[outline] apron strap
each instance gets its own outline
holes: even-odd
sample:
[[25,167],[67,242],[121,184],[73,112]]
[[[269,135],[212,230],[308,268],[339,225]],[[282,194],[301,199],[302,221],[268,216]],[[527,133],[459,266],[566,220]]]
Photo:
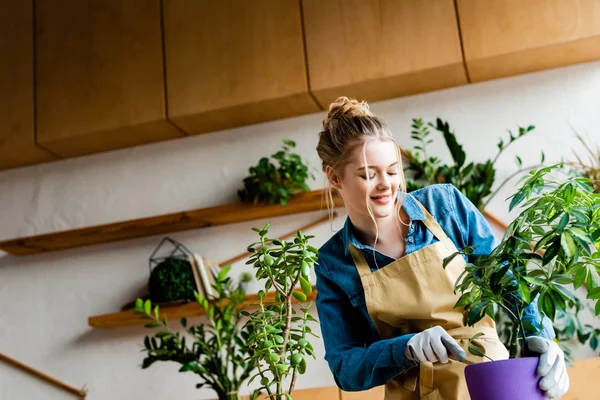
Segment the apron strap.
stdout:
[[426,219],[423,221],[425,225],[439,241],[442,241],[448,239],[447,235],[442,228],[435,219],[420,202],[413,198],[413,199],[417,204],[425,215]]
[[416,391],[417,387],[417,383],[419,375],[418,371],[416,371],[420,369],[415,367],[406,372],[405,375],[404,387],[410,391]]
[[351,243],[349,243],[348,248],[353,259],[357,270],[362,280],[367,277],[371,275],[371,271],[369,266],[361,250],[359,249]]

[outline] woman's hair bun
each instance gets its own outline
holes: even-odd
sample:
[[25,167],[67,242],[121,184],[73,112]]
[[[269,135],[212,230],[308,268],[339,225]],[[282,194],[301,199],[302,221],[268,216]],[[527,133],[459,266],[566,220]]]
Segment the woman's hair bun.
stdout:
[[326,128],[331,120],[345,116],[373,116],[366,101],[360,101],[343,96],[338,98],[330,105],[328,114],[323,123]]

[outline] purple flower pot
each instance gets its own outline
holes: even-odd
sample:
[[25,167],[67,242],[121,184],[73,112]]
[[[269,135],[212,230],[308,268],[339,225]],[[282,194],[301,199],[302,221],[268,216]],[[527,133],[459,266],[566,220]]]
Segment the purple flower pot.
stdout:
[[538,357],[526,357],[521,358],[479,363],[468,365],[465,369],[465,376],[471,400],[544,400],[548,398],[544,394],[538,387],[538,383],[540,378],[536,373],[538,361]]

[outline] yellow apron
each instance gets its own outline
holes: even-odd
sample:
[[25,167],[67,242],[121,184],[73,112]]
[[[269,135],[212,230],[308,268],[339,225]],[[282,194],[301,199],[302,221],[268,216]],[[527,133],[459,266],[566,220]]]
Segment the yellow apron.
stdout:
[[460,296],[454,293],[454,283],[466,266],[465,258],[458,256],[444,269],[442,265],[443,259],[457,251],[456,247],[436,221],[422,205],[418,204],[426,216],[425,225],[439,241],[413,253],[408,254],[372,273],[362,252],[350,243],[349,248],[363,285],[367,309],[382,339],[390,338],[410,333],[417,333],[434,326],[442,326],[463,348],[468,357],[466,363],[456,361],[452,359],[447,363],[421,363],[419,367],[410,370],[387,383],[385,389],[385,400],[414,400],[418,399],[467,400],[469,396],[464,375],[464,369],[467,364],[482,362],[487,360],[468,353],[468,340],[476,333],[481,332],[485,334],[474,342],[485,348],[486,355],[495,360],[508,359],[508,352],[498,337],[493,319],[487,315],[473,327],[466,327],[463,323],[463,308],[453,308]]

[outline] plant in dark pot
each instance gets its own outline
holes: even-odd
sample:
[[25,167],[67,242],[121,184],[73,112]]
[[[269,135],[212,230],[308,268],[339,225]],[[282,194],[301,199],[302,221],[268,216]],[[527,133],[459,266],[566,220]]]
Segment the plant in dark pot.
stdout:
[[[488,255],[473,256],[475,249],[467,247],[445,259],[444,266],[448,265],[452,258],[461,255],[471,255],[470,261],[454,286],[461,295],[455,306],[464,308],[466,323],[472,326],[487,314],[493,317],[497,307],[509,316],[509,360],[479,363],[467,366],[465,373],[472,400],[493,400],[497,399],[528,400],[545,398],[538,386],[539,377],[535,374],[538,361],[525,344],[542,330],[524,322],[524,310],[531,304],[537,304],[540,314],[553,321],[576,301],[570,285],[576,289],[585,286],[588,298],[595,302],[595,314],[600,316],[600,290],[598,286],[600,269],[600,195],[594,193],[589,179],[578,177],[568,177],[562,174],[561,164],[532,171],[520,181],[520,187],[511,198],[510,209],[520,205],[522,211],[509,226],[498,246]],[[469,349],[472,354],[484,356],[475,336],[471,340]]]
[[197,289],[191,262],[190,261],[191,257],[194,257],[193,253],[181,243],[168,237],[164,237],[149,258],[149,263],[150,275],[148,283],[149,295],[150,300],[155,303],[164,303],[185,300],[194,300],[194,293]]
[[230,267],[226,266],[221,269],[213,286],[216,296],[209,301],[196,291],[196,300],[206,313],[207,322],[196,325],[189,325],[184,317],[181,322],[184,332],[175,332],[168,324],[166,316],[161,317],[159,307],[148,300],[137,299],[134,312],[142,315],[142,318],[150,320],[146,328],[161,328],[158,332],[144,338],[144,351],[146,355],[141,366],[145,369],[157,362],[171,361],[181,365],[179,372],[192,372],[201,379],[195,388],[210,387],[217,393],[219,400],[238,400],[242,397],[238,392],[241,386],[250,376],[255,367],[246,361],[253,353],[247,344],[249,333],[242,325],[240,309],[246,296],[240,282],[235,286],[227,275]]

